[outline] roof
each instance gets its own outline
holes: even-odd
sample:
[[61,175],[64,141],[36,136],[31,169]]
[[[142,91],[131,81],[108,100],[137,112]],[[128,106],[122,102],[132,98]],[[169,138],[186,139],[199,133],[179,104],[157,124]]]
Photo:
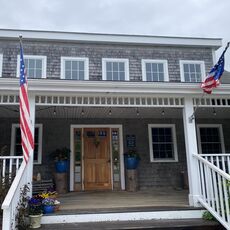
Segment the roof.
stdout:
[[36,40],[46,40],[72,42],[80,42],[103,43],[135,44],[150,45],[155,45],[168,46],[166,45],[175,46],[195,46],[210,47],[214,49],[220,48],[222,44],[222,38],[208,38],[186,37],[171,37],[161,36],[139,35],[115,34],[110,34],[88,33],[67,32],[55,31],[49,31],[27,30],[1,29],[0,29],[0,39],[18,39],[19,35],[22,35],[23,39]]

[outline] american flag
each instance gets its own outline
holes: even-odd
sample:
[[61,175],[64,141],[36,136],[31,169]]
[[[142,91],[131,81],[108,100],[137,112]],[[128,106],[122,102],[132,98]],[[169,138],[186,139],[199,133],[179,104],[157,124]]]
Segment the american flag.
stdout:
[[28,97],[28,87],[27,83],[25,67],[23,55],[23,50],[21,42],[20,43],[20,86],[19,97],[20,117],[20,122],[21,138],[21,142],[23,153],[24,158],[26,162],[27,163],[29,159],[30,153],[34,148],[34,141],[31,126],[30,113],[30,109]]
[[208,74],[205,80],[201,85],[201,87],[205,93],[211,94],[213,89],[219,85],[220,85],[219,79],[220,79],[224,71],[224,63],[225,65],[224,55],[229,45],[229,43],[228,43],[225,49],[220,57],[218,61]]

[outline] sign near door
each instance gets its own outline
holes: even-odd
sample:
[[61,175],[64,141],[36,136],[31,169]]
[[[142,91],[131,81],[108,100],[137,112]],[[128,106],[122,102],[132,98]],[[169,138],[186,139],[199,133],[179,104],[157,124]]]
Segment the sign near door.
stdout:
[[136,147],[136,136],[134,135],[126,135],[126,144],[128,148],[132,148]]

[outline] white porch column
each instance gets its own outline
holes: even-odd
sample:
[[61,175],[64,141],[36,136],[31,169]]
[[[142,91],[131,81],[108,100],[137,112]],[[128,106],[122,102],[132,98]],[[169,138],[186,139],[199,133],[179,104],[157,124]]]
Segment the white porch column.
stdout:
[[191,122],[190,118],[194,111],[192,98],[186,96],[184,99],[183,119],[184,123],[184,127],[185,141],[186,146],[187,166],[188,173],[189,187],[189,205],[192,206],[196,206],[194,207],[200,206],[198,202],[199,190],[199,186],[198,165],[196,159],[191,155],[194,154],[198,154],[197,145],[196,129],[195,124],[195,120],[194,118]]
[[[30,192],[29,190],[30,197],[32,194],[32,187],[33,171],[33,166],[34,156],[34,152],[32,151],[31,150],[30,155],[27,165],[27,180],[30,184],[29,183]],[[34,137],[35,123],[35,95],[33,95],[29,94],[28,96],[30,107],[30,114],[32,134]]]

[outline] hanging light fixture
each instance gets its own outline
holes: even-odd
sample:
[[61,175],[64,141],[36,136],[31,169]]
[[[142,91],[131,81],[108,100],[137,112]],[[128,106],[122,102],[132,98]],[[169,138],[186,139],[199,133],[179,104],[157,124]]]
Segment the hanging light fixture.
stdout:
[[138,109],[137,107],[136,111],[136,115],[139,116],[140,114],[139,110]]
[[56,106],[55,106],[53,111],[53,115],[56,116]]
[[217,113],[216,112],[215,108],[213,108],[213,114],[215,117]]
[[85,113],[83,109],[82,109],[81,114],[83,117]]
[[164,108],[161,113],[162,116],[166,115],[165,114]]
[[111,117],[112,113],[111,108],[110,107],[109,114]]

